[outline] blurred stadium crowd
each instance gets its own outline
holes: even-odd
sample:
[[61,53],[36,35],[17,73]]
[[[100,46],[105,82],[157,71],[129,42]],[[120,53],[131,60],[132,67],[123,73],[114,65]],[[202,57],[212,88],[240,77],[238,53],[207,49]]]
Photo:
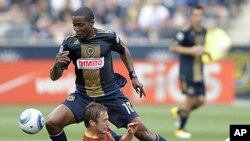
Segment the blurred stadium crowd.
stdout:
[[47,43],[53,43],[60,44],[67,35],[73,33],[71,17],[74,10],[75,10],[81,6],[87,6],[93,9],[95,16],[95,26],[99,28],[105,28],[110,29],[116,32],[126,41],[144,39],[151,41],[156,41],[160,39],[172,39],[178,29],[182,27],[186,23],[190,8],[188,7],[198,4],[203,5],[206,9],[206,13],[207,17],[215,18],[219,27],[226,29],[230,26],[230,21],[238,15],[240,11],[240,6],[243,5],[246,0],[0,0],[0,43],[8,43],[11,41],[24,41],[30,44]]

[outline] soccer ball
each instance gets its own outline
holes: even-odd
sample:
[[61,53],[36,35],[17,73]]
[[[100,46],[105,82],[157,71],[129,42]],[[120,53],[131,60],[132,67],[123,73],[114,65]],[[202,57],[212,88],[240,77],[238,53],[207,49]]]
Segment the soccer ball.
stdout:
[[228,138],[224,141],[230,141],[230,138]]
[[29,108],[29,109],[24,110],[21,114],[19,118],[19,124],[21,129],[26,133],[31,134],[35,134],[39,132],[44,126],[44,118],[42,114],[39,110],[33,108]]

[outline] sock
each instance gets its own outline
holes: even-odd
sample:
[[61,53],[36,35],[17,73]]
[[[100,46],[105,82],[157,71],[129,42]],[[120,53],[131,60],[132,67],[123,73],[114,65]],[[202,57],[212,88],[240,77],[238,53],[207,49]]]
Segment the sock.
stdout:
[[157,135],[156,136],[156,141],[168,141],[162,137],[163,136]]
[[188,114],[185,110],[181,109],[179,109],[179,112],[178,112],[180,116],[180,125],[179,129],[184,129],[185,126],[188,118]]
[[188,117],[180,117],[180,125],[179,129],[184,129],[185,126],[187,121]]
[[50,135],[51,140],[54,141],[67,141],[67,140],[64,130],[61,131],[61,132],[56,135]]

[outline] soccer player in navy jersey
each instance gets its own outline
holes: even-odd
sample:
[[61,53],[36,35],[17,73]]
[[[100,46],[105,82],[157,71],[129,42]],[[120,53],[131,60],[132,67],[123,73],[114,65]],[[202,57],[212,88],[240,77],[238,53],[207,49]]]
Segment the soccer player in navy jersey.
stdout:
[[86,106],[85,111],[84,118],[84,122],[86,129],[86,130],[84,133],[82,141],[132,141],[134,135],[138,127],[138,123],[129,123],[127,126],[127,132],[123,135],[119,135],[117,134],[109,128],[109,124],[110,126],[108,119],[109,118],[108,113],[108,109],[104,106],[99,103],[93,102],[92,102]]
[[204,45],[206,33],[206,29],[202,26],[202,22],[204,17],[204,11],[201,6],[197,5],[197,6],[193,7],[191,13],[191,25],[186,27],[181,31],[177,33],[175,40],[170,49],[173,52],[180,54],[180,65],[179,78],[181,82],[182,93],[186,95],[184,106],[180,107],[173,107],[170,112],[176,120],[178,124],[177,130],[175,131],[175,135],[180,138],[190,138],[191,134],[185,130],[185,126],[191,111],[192,111],[204,104],[205,100],[205,88],[204,84],[203,65],[201,58],[202,55],[210,55],[204,52]]
[[73,13],[73,27],[75,31],[75,34],[68,37],[64,40],[57,55],[56,54],[55,62],[50,71],[50,78],[55,81],[60,78],[65,70],[71,62],[75,65],[76,82],[75,80],[76,88],[75,92],[69,95],[66,100],[52,111],[46,119],[46,127],[52,141],[66,141],[67,139],[63,129],[68,125],[81,122],[84,120],[84,113],[86,105],[94,101],[102,104],[108,108],[109,119],[117,128],[126,127],[130,123],[138,122],[138,128],[135,134],[136,138],[142,141],[165,141],[164,138],[151,132],[142,122],[141,120],[126,96],[125,97],[120,88],[126,84],[126,79],[120,75],[115,73],[113,69],[111,52],[113,51],[118,52],[127,69],[134,88],[140,97],[145,96],[145,94],[142,83],[138,80],[131,60],[131,56],[128,49],[117,35],[113,31],[94,28],[94,15],[91,9],[87,7],[81,7]]

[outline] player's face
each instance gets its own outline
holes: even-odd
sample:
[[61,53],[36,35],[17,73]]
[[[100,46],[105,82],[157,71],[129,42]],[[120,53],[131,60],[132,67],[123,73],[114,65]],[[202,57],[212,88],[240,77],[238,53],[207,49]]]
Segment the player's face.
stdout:
[[203,18],[204,18],[204,15],[203,10],[197,9],[193,9],[192,12],[192,18],[191,16],[192,24],[195,26],[201,26]]
[[98,133],[101,134],[106,132],[109,126],[108,115],[107,111],[103,111],[100,113],[100,117],[97,122],[96,127]]
[[86,19],[82,16],[73,16],[73,28],[76,33],[76,35],[80,37],[82,39],[86,39],[90,37],[91,35],[92,37],[93,29],[94,20],[84,20]]

